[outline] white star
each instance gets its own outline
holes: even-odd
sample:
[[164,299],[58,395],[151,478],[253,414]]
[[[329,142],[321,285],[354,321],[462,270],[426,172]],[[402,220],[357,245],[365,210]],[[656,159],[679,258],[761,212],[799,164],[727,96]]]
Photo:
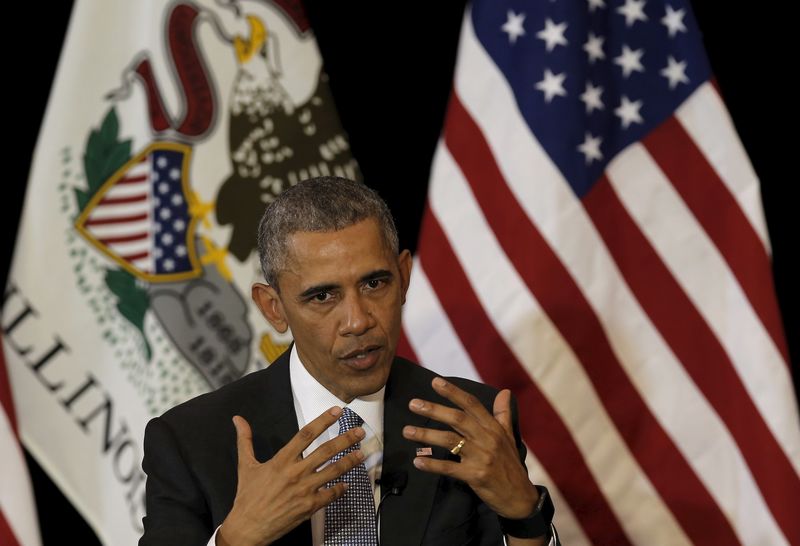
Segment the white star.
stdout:
[[171,199],[171,202],[173,206],[178,206],[182,204],[183,200],[182,196],[178,193],[174,194]]
[[683,17],[685,16],[685,10],[683,9],[676,11],[669,5],[666,5],[666,15],[660,20],[668,29],[669,36],[672,38],[679,32],[687,32],[687,29],[683,21]]
[[525,15],[524,13],[516,14],[511,10],[508,10],[507,15],[508,18],[505,24],[501,27],[502,31],[507,33],[509,37],[509,42],[513,44],[515,43],[518,37],[525,35],[525,30],[523,26]]
[[167,164],[167,159],[162,156],[157,159],[156,164],[159,168],[165,168]]
[[173,271],[175,267],[175,261],[169,258],[164,260],[163,265],[164,269],[167,271]]
[[163,252],[161,248],[157,246],[154,250],[154,255],[156,259],[160,259],[163,255]]
[[578,146],[578,150],[585,155],[586,163],[587,165],[596,160],[602,160],[603,156],[600,150],[600,146],[602,142],[602,138],[598,137],[593,137],[590,132],[586,132],[584,142]]
[[625,5],[617,9],[617,12],[625,16],[626,22],[626,26],[630,27],[638,20],[643,22],[649,20],[644,12],[644,5],[646,0],[625,0]]
[[639,49],[635,51],[631,50],[627,45],[623,45],[623,49],[621,55],[615,58],[614,59],[614,63],[620,65],[622,68],[624,77],[628,78],[633,71],[644,72],[644,68],[641,62],[641,58],[644,52],[644,49]]
[[166,220],[170,218],[171,217],[171,213],[170,209],[166,208],[162,208],[160,211],[159,215],[162,220]]
[[160,223],[156,221],[155,223],[154,221],[154,230],[157,234],[158,233],[161,231],[162,227]]
[[621,104],[614,112],[620,119],[623,128],[627,129],[632,122],[643,123],[643,119],[638,111],[642,106],[642,100],[631,102],[624,94],[621,98]]
[[183,257],[187,255],[187,250],[185,246],[183,245],[177,245],[175,249],[175,255],[179,257]]
[[599,59],[601,60],[605,59],[605,54],[603,51],[603,43],[605,38],[601,36],[595,36],[593,32],[589,32],[589,36],[587,41],[583,46],[584,51],[588,54],[590,64],[594,64],[595,61]]
[[170,245],[174,242],[174,238],[172,234],[170,233],[164,233],[161,237],[161,243],[167,246]]
[[601,100],[600,97],[603,91],[602,87],[594,87],[591,82],[587,82],[586,89],[583,94],[580,95],[580,100],[584,102],[586,106],[586,111],[589,115],[594,109],[600,110],[604,110],[604,105]]
[[543,92],[547,103],[551,102],[554,96],[566,96],[567,94],[563,86],[564,79],[566,78],[566,73],[562,73],[555,75],[548,69],[545,69],[544,77],[542,81],[538,82],[535,86],[535,88]]
[[567,27],[567,23],[563,23],[555,24],[551,19],[547,18],[545,22],[545,28],[537,33],[536,36],[546,42],[546,47],[547,51],[551,51],[558,45],[566,46],[568,42],[564,36],[564,33]]
[[158,184],[158,189],[159,193],[164,194],[166,194],[169,190],[169,184],[166,182],[162,182]]
[[172,168],[169,173],[169,177],[173,180],[178,180],[180,177],[180,170],[176,168]]
[[185,224],[184,220],[180,219],[178,219],[173,222],[173,229],[178,232],[182,232],[185,228]]
[[604,0],[588,0],[590,14],[594,12],[596,8],[605,8],[606,6]]
[[689,79],[685,73],[687,62],[685,61],[678,62],[674,57],[670,56],[668,58],[668,65],[660,71],[660,74],[669,80],[670,89],[674,89],[679,83],[689,84]]

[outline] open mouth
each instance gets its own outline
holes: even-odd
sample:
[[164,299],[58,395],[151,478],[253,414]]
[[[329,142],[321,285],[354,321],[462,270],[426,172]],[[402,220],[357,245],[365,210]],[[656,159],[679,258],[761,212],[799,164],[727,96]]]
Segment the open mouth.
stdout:
[[368,346],[366,347],[357,349],[347,354],[340,358],[344,363],[353,368],[360,370],[369,369],[377,363],[380,354],[381,346]]

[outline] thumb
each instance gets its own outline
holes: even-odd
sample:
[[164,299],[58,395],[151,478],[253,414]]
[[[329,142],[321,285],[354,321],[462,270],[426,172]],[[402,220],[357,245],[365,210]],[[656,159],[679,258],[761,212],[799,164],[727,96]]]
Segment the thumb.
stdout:
[[512,420],[511,411],[511,391],[507,389],[503,389],[496,395],[493,405],[493,414],[495,419],[503,428],[508,435],[513,438]]
[[248,465],[257,462],[254,453],[252,439],[252,431],[250,425],[243,417],[237,415],[233,417],[233,423],[236,430],[236,440],[239,466]]

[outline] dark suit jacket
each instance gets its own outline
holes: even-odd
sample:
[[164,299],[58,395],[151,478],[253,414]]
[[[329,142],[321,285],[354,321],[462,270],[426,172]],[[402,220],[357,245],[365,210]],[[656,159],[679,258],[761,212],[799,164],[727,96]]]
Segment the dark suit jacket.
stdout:
[[[260,461],[267,461],[299,431],[289,381],[288,351],[267,369],[250,374],[235,382],[173,408],[148,424],[145,435],[143,468],[147,474],[145,532],[139,545],[205,545],[231,509],[237,487],[237,456],[235,430],[230,419],[237,414],[247,419],[252,428],[255,456]],[[448,427],[410,412],[407,404],[414,397],[451,405],[432,390],[431,381],[435,375],[427,369],[396,357],[389,377],[385,395],[383,477],[406,472],[407,484],[401,494],[387,496],[381,508],[381,544],[385,546],[486,544],[503,544],[498,519],[463,482],[417,470],[412,463],[418,444],[401,437],[403,425],[444,429]],[[461,378],[450,378],[453,383],[477,396],[490,411],[496,392],[490,387]],[[310,523],[306,521],[275,543],[282,545],[311,545]],[[521,462],[525,456],[525,449],[519,437],[514,405],[514,425]],[[440,458],[452,457],[446,449],[433,447],[434,456]]]

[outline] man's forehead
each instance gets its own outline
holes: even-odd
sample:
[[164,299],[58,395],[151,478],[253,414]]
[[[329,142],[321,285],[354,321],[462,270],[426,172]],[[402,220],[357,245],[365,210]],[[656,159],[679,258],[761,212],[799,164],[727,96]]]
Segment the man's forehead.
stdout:
[[389,269],[395,265],[397,257],[386,241],[376,220],[370,218],[336,231],[295,231],[287,239],[283,272],[303,277],[310,282],[321,281],[326,277],[336,273],[363,269],[363,274],[369,273],[371,269]]

